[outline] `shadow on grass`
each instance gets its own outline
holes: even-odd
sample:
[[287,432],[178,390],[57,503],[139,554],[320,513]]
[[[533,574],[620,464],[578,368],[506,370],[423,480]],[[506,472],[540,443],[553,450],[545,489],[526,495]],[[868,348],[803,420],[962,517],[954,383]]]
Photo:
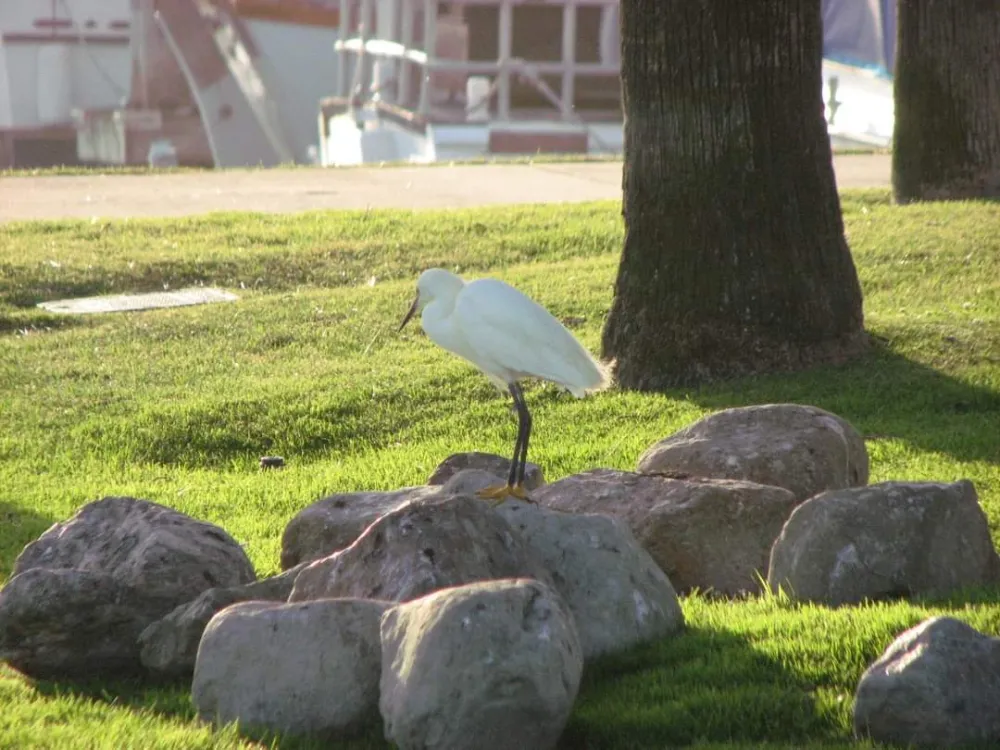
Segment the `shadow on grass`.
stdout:
[[11,335],[39,335],[58,330],[63,330],[84,324],[83,316],[77,315],[55,315],[44,312],[35,308],[10,314],[0,311],[0,336]]
[[[563,750],[582,750],[665,747],[701,742],[803,742],[823,739],[850,740],[832,712],[824,712],[810,692],[813,688],[779,662],[755,649],[747,639],[726,631],[690,627],[681,635],[596,661],[586,669],[574,710],[558,747]],[[41,693],[55,697],[67,696],[159,715],[170,721],[195,722],[197,716],[186,685],[151,687],[138,682],[110,682],[87,684],[41,681],[35,685]],[[382,722],[375,714],[350,737],[282,737],[250,730],[242,733],[245,738],[281,750],[309,750],[332,747],[348,750],[372,750],[391,747],[382,737]]]
[[[64,681],[33,681],[34,688],[42,695],[53,698],[70,698],[155,715],[172,722],[193,723],[200,722],[187,683],[152,685],[138,679],[128,680],[80,682]],[[247,729],[238,733],[244,738],[276,750],[319,750],[327,748],[337,748],[341,750],[387,750],[391,747],[383,740],[381,723],[377,712],[345,735],[280,736],[266,731]]]
[[[997,438],[997,425],[1000,421],[1000,392],[974,385],[892,351],[884,342],[873,338],[871,351],[857,361],[838,367],[823,367],[795,374],[769,375],[710,386],[685,395],[705,407],[716,409],[766,403],[804,403],[826,409],[847,419],[869,440],[900,439],[922,450],[941,453],[963,461],[1000,461],[1000,442]],[[943,340],[942,347],[956,345]],[[962,353],[963,361],[968,362],[969,354]]]
[[683,635],[641,647],[617,656],[601,658],[587,668],[575,709],[558,747],[562,750],[582,750],[671,747],[700,742],[802,742],[824,739],[849,739],[834,714],[821,708],[812,695],[813,686],[737,634],[723,630],[689,627]]
[[80,681],[68,680],[34,680],[28,677],[39,694],[58,699],[67,697],[160,714],[163,718],[194,721],[197,715],[191,701],[187,685],[180,683],[169,685],[153,685],[138,678],[134,679]]
[[56,521],[52,516],[40,514],[11,503],[0,501],[0,581],[5,581],[10,574],[16,559],[26,545],[36,539]]
[[[932,594],[914,596],[909,599],[913,604],[929,607],[938,607],[950,611],[959,611],[965,609],[980,607],[986,607],[992,609],[995,605],[1000,604],[1000,582],[992,585],[984,586],[965,587],[945,594]],[[1000,611],[996,611],[996,617],[1000,624]],[[989,633],[993,635],[1000,633],[1000,629],[995,633]]]
[[[689,626],[683,634],[598,660],[587,666],[572,715],[558,746],[562,750],[624,750],[709,744],[763,747],[853,746],[849,715],[853,691],[861,669],[875,658],[890,641],[868,643],[865,653],[845,657],[858,662],[857,671],[846,679],[835,668],[820,674],[807,668],[797,670],[755,645],[748,637],[725,629]],[[195,723],[197,719],[187,683],[163,686],[121,681],[86,684],[59,682],[38,682],[35,689],[46,696],[74,698],[159,716],[172,723]],[[349,737],[281,736],[249,730],[241,733],[247,739],[278,750],[309,750],[332,747],[347,750],[382,750],[391,747],[383,738],[380,718],[375,713]],[[974,588],[933,602],[958,607],[966,603],[986,604],[998,601],[1000,591]],[[789,657],[797,665],[800,657]]]

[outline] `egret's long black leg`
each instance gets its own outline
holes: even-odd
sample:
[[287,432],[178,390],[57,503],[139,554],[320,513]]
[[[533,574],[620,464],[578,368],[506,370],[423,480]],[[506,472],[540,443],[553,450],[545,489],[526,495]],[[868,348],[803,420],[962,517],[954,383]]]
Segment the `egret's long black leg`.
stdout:
[[520,387],[515,383],[511,383],[508,387],[514,401],[514,407],[518,417],[518,430],[511,462],[507,483],[503,485],[486,487],[476,492],[479,497],[496,502],[502,502],[509,496],[532,502],[527,497],[522,485],[524,479],[528,442],[531,430],[532,419],[527,407]]
[[513,398],[519,419],[517,440],[515,446],[515,451],[508,482],[510,486],[522,486],[526,469],[526,462],[528,446],[532,425],[532,418],[527,406],[520,386],[516,383],[511,383],[509,389]]
[[523,430],[521,411],[518,395],[519,387],[515,382],[508,385],[508,389],[513,399],[514,409],[517,415],[518,425],[517,434],[510,466],[507,483],[507,487],[513,487],[517,479],[518,467]]

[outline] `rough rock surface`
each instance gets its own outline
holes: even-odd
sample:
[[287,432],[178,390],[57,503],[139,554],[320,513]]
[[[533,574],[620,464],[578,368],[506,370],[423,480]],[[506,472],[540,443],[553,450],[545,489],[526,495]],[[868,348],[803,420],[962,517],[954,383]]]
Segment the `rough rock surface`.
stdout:
[[901,634],[862,676],[856,692],[854,723],[856,733],[882,743],[939,747],[967,746],[1000,747],[1000,639],[988,637],[962,622],[948,617],[934,617]]
[[[456,453],[448,457],[437,467],[428,480],[427,485],[444,485],[457,473],[467,470],[480,470],[505,481],[508,475],[510,467],[510,457],[505,457],[494,454],[481,452]],[[526,463],[524,485],[527,490],[532,490],[542,486],[545,482],[541,468],[536,464],[530,462]]]
[[29,676],[41,679],[85,679],[95,677],[129,677],[141,674],[142,670],[136,639],[147,623],[173,606],[173,601],[142,589],[121,584],[108,574],[75,569],[32,568],[12,578],[0,593],[0,659]]
[[388,513],[369,526],[351,546],[307,566],[297,577],[289,601],[342,597],[372,598],[393,601],[407,601],[443,588],[483,580],[523,576],[548,580],[546,574],[508,523],[479,498],[442,492]]
[[795,599],[837,605],[920,594],[945,594],[960,588],[987,584],[997,580],[998,562],[985,516],[971,482],[964,480],[950,484],[889,482],[866,487],[823,493],[800,505],[792,514],[773,547],[768,582],[775,591],[779,586]]
[[554,587],[563,598],[574,617],[584,658],[623,651],[639,643],[661,638],[679,632],[684,626],[683,614],[670,580],[637,541],[624,521],[604,515],[564,513],[510,499],[498,507],[497,512],[504,517],[519,534],[551,576]]
[[869,459],[863,438],[850,423],[838,416],[816,407],[793,404],[772,404],[729,409],[712,414],[651,446],[639,459],[638,470],[644,473],[676,473],[694,476],[744,480],[788,489],[801,501],[825,490],[862,486],[868,483]]
[[521,579],[492,581],[448,589],[389,610],[382,619],[381,636],[383,653],[380,706],[387,738],[403,750],[486,750],[516,748],[539,750],[554,747],[570,714],[579,685],[583,661],[573,619],[560,597],[542,582]]
[[296,577],[305,564],[305,562],[279,575],[239,587],[213,588],[203,592],[196,599],[180,606],[146,627],[139,636],[141,663],[152,673],[163,679],[188,679],[193,672],[199,644],[206,627],[215,614],[235,603],[249,601],[274,601],[285,602],[290,594]]
[[193,598],[208,587],[240,585],[256,580],[251,563],[237,542],[223,529],[153,502],[129,497],[106,497],[83,506],[70,520],[55,524],[38,539],[25,547],[15,562],[11,577],[32,568],[70,568],[111,574],[118,581],[185,601]]
[[0,657],[31,676],[99,677],[132,674],[140,669],[137,636],[147,625],[212,586],[237,586],[254,581],[255,575],[245,552],[223,529],[154,503],[127,497],[110,497],[88,504],[66,522],[56,524],[25,548],[15,562],[11,579],[0,595]]
[[[498,461],[509,466],[509,460],[488,453],[462,453],[452,455],[441,464],[431,477],[428,486],[415,486],[387,492],[374,491],[336,494],[320,499],[298,513],[287,524],[282,539],[281,566],[284,571],[301,563],[320,559],[351,545],[369,525],[387,513],[404,505],[442,494],[472,494],[483,488],[506,480],[506,467],[498,474]],[[529,490],[544,483],[540,468],[529,463],[525,483]]]
[[327,734],[351,729],[377,715],[381,663],[380,618],[389,605],[378,601],[339,599],[291,604],[250,601],[230,606],[211,619],[199,648],[192,686],[192,698],[201,718],[221,724],[238,720],[239,726],[291,734]]
[[532,499],[549,508],[576,513],[600,513],[618,517],[628,524],[636,538],[662,569],[678,592],[685,593],[695,589],[726,595],[758,593],[767,574],[771,547],[798,501],[791,492],[782,488],[732,480],[693,479],[685,480],[606,469],[595,469],[554,482],[533,493]]
[[385,514],[411,501],[435,494],[438,488],[411,487],[389,492],[361,492],[336,494],[320,499],[302,510],[289,521],[283,533],[280,564],[283,571],[302,563],[319,559],[351,545],[370,524]]

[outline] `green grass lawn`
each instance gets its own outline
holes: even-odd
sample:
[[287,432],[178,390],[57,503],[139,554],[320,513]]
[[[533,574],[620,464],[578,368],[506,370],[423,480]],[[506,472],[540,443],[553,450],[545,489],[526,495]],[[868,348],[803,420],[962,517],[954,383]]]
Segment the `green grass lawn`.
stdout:
[[[574,331],[595,352],[611,295],[623,232],[618,205],[604,203],[441,212],[328,212],[291,216],[224,214],[182,220],[68,221],[0,225],[0,581],[5,580],[21,547],[86,502],[114,493],[145,497],[223,526],[244,545],[260,576],[276,572],[283,526],[296,512],[325,493],[421,484],[441,459],[458,450],[510,451],[516,426],[505,402],[479,373],[431,344],[416,326],[395,334],[420,269],[439,264],[473,276],[488,273],[512,282],[563,318],[582,319]],[[725,407],[779,401],[815,404],[844,416],[869,438],[873,480],[973,480],[996,537],[1000,532],[1000,204],[961,203],[892,207],[886,190],[844,194],[847,232],[865,291],[867,326],[876,343],[869,355],[852,364],[655,395],[611,391],[580,401],[541,384],[526,389],[536,419],[530,459],[542,465],[549,481],[596,466],[632,469],[643,448],[705,414]],[[590,666],[563,744],[566,749],[667,747],[854,747],[850,726],[853,690],[862,671],[899,632],[933,613],[949,611],[992,634],[1000,631],[1000,593],[975,591],[945,601],[889,604],[835,610],[794,605],[775,597],[733,603],[686,597],[687,634]],[[186,688],[30,682],[0,666],[0,748],[187,748],[258,746],[230,731],[215,732],[196,723]],[[66,317],[43,313],[34,303],[66,296],[157,290],[202,283],[230,288],[242,295],[237,303],[130,314]],[[284,455],[285,471],[260,472],[259,455]],[[383,747],[378,727],[345,747]],[[271,738],[264,745],[311,747],[308,742]]]

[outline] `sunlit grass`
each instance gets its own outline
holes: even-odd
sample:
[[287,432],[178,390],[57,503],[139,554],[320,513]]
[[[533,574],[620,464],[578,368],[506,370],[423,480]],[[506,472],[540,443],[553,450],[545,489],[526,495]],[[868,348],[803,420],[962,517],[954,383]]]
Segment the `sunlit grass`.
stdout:
[[[0,581],[25,543],[84,503],[112,493],[145,497],[222,525],[245,546],[260,575],[276,572],[283,525],[300,509],[327,492],[394,488],[423,482],[441,459],[458,450],[510,451],[515,425],[505,402],[479,373],[433,346],[416,326],[395,334],[420,268],[439,264],[473,276],[488,273],[516,284],[573,325],[575,333],[595,352],[611,297],[622,233],[619,205],[602,203],[442,212],[327,212],[290,216],[231,214],[176,220],[34,222],[0,226]],[[873,480],[973,480],[996,537],[1000,522],[1000,205],[968,203],[891,206],[886,191],[862,191],[844,195],[845,225],[865,292],[867,326],[877,343],[866,357],[848,365],[653,395],[611,391],[579,402],[544,385],[527,389],[536,422],[531,454],[550,481],[595,466],[631,469],[645,446],[707,413],[728,406],[777,401],[812,403],[842,415],[869,437]],[[777,598],[721,603],[690,596],[683,604],[690,628],[684,636],[601,662],[589,670],[563,745],[569,748],[643,748],[696,743],[731,748],[767,741],[775,747],[851,746],[851,696],[861,671],[899,632],[933,612],[950,611],[990,633],[1000,630],[1000,607],[991,592],[981,592],[935,604],[893,604],[831,610],[793,606]],[[237,747],[262,744],[198,725],[184,689],[30,684],[10,670],[0,669],[0,747]],[[237,303],[129,314],[65,317],[41,312],[34,303],[64,296],[174,288],[193,284],[225,286],[241,295]],[[287,469],[261,473],[256,462],[265,453],[285,456]],[[378,730],[348,746],[381,747]],[[287,748],[310,745],[286,740],[266,740]]]

